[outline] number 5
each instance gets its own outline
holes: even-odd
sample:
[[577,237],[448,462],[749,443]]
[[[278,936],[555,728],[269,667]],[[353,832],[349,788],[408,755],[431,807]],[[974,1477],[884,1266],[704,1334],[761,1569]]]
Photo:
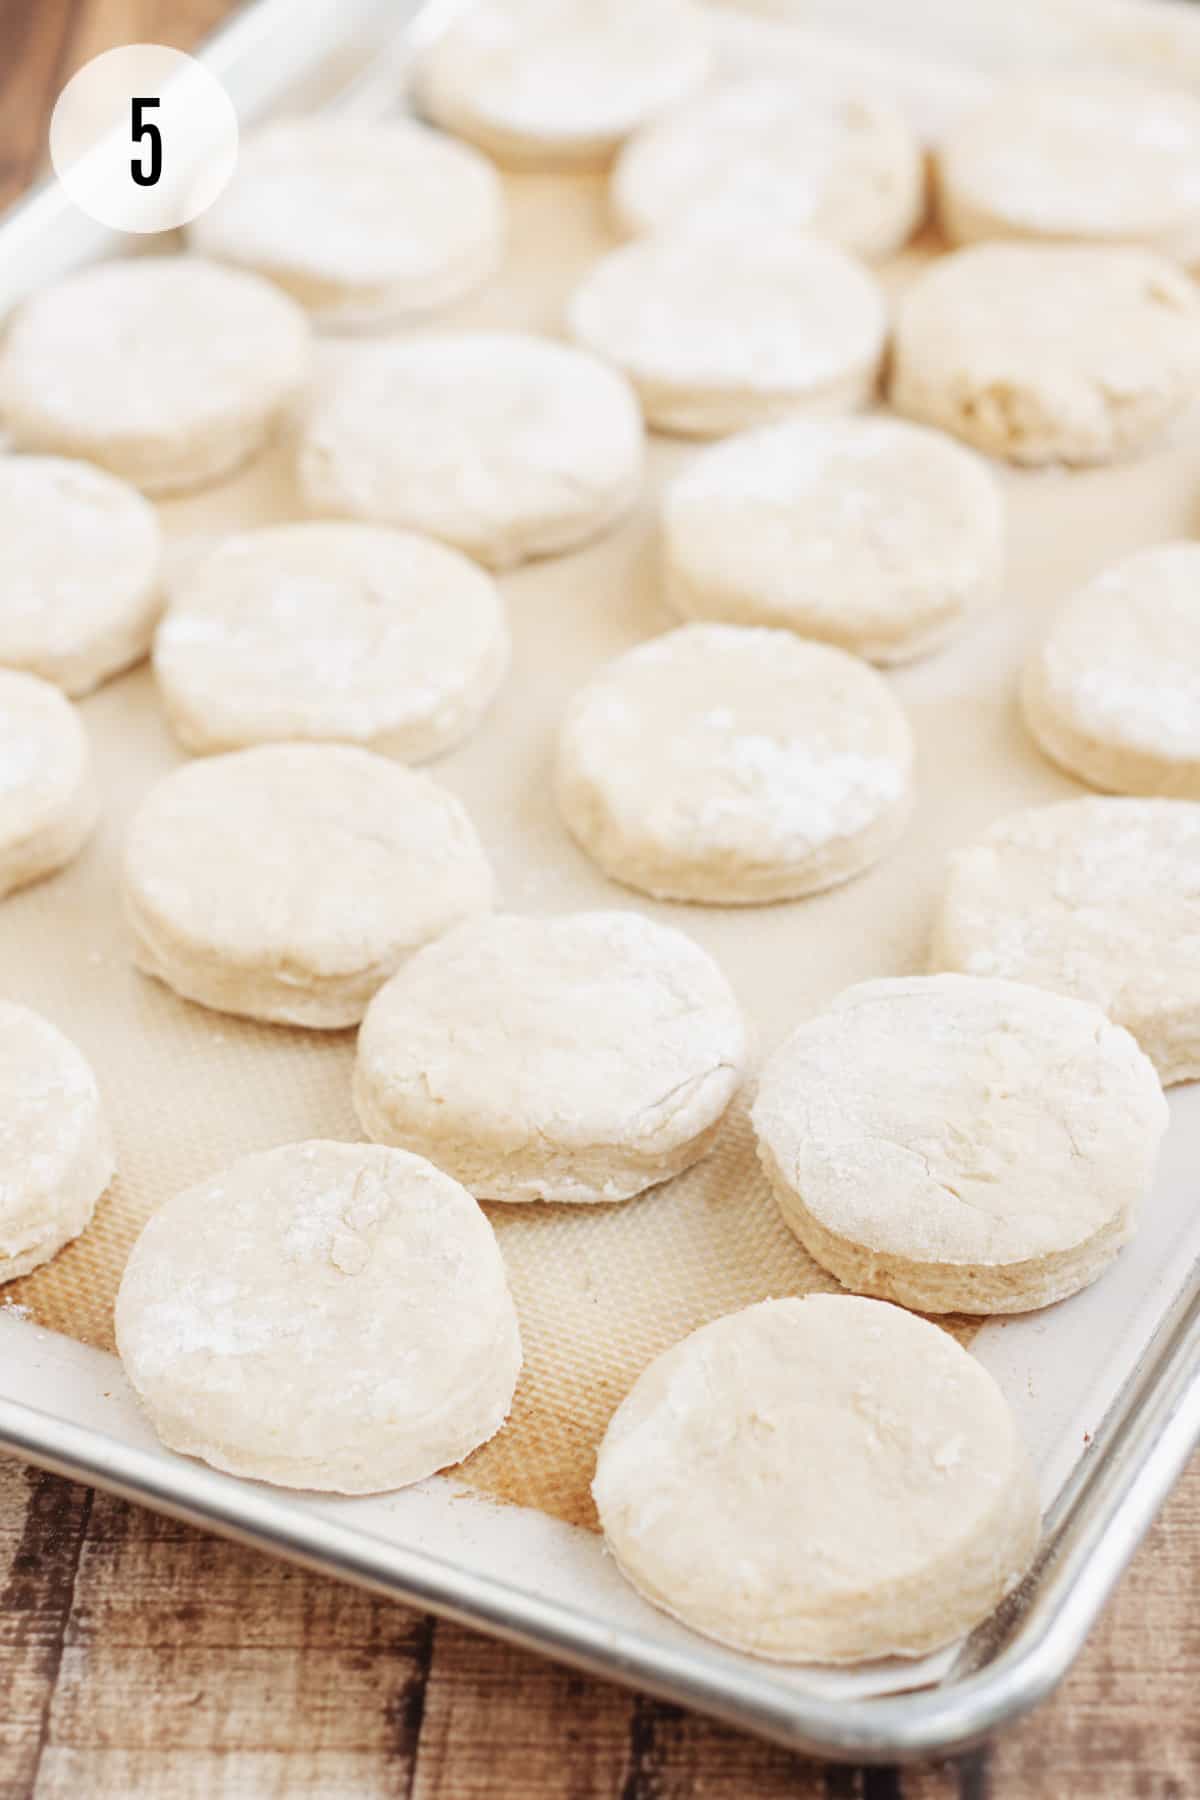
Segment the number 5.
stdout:
[[146,109],[159,108],[160,102],[159,98],[133,97],[131,103],[131,134],[133,143],[146,142],[149,151],[148,166],[145,160],[131,159],[130,167],[133,181],[141,187],[152,187],[158,183],[162,170],[162,143],[160,131],[156,125],[145,120],[143,114]]

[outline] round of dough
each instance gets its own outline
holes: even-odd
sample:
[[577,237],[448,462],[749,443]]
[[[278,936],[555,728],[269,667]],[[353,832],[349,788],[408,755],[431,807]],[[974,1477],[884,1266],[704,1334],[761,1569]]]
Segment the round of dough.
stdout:
[[317,511],[408,527],[438,537],[494,568],[511,567],[527,558],[565,551],[602,533],[634,503],[641,482],[644,432],[635,395],[619,374],[574,348],[522,333],[465,332],[428,335],[364,349],[312,411],[300,452],[299,477],[307,502]]
[[251,1155],[164,1203],[152,1216],[130,1254],[116,1302],[116,1338],[124,1370],[164,1444],[229,1472],[290,1487],[358,1494],[399,1488],[458,1462],[498,1431],[508,1414],[522,1359],[518,1325],[499,1248],[485,1215],[460,1185],[419,1157],[380,1147],[313,1141]]
[[480,1198],[504,1201],[608,1202],[627,1199],[689,1167],[709,1150],[745,1069],[746,1034],[734,996],[716,963],[687,936],[632,912],[592,912],[552,918],[497,916],[469,923],[415,955],[373,1000],[360,1031],[354,1088],[356,1110],[367,1136],[426,1154]]
[[883,663],[901,662],[933,649],[998,588],[1003,566],[1004,520],[999,490],[983,462],[939,433],[891,419],[874,418],[831,421],[791,421],[730,439],[705,451],[668,487],[662,512],[667,599],[683,617],[784,627]]
[[223,1012],[322,1029],[339,1029],[359,1022],[370,998],[412,950],[492,905],[492,873],[471,823],[456,798],[427,778],[355,746],[288,744],[268,745],[185,765],[159,780],[142,803],[130,830],[125,859],[125,900],[138,966],[191,1000]]
[[90,459],[151,494],[209,485],[228,474],[263,445],[308,378],[311,334],[304,314],[289,297],[258,277],[185,254],[109,260],[74,272],[26,301],[16,314],[0,351],[0,416],[19,446]]
[[899,249],[913,233],[924,211],[925,179],[922,151],[902,114],[887,101],[868,95],[839,95],[817,89],[809,79],[754,76],[703,94],[638,133],[622,150],[613,173],[611,197],[617,224],[630,235],[680,226],[740,226],[753,218],[764,232],[812,233],[868,258],[883,257]]
[[1200,801],[1200,544],[1180,542],[1137,551],[1077,591],[1057,615],[1046,638],[1025,667],[1022,695],[1026,719],[1039,744],[1054,761],[1100,790],[1139,795],[1166,795]]
[[1094,1003],[1136,1038],[1166,1084],[1200,1077],[1200,804],[1177,800],[1090,797],[1027,810],[997,822],[978,843],[953,855],[932,948],[931,967],[1026,982]]
[[1131,1036],[1092,1005],[1019,983],[946,974],[867,982],[843,992],[826,1012],[800,1027],[766,1063],[753,1112],[759,1155],[787,1223],[812,1256],[847,1288],[928,1312],[1011,1313],[1048,1305],[1094,1281],[1133,1234],[1169,1116],[1156,1070]]
[[76,857],[93,830],[99,813],[88,741],[78,711],[57,688],[33,676],[0,669],[0,897],[60,869]]
[[834,245],[788,234],[684,232],[639,239],[602,256],[577,289],[569,305],[568,328],[579,343],[622,368],[636,386],[648,423],[665,431],[698,437],[719,436],[794,412],[822,414],[858,409],[874,395],[887,335],[887,309],[881,290],[869,272]]
[[505,227],[503,195],[497,173],[479,153],[411,120],[368,121],[314,116],[269,125],[242,139],[235,177],[215,203],[189,226],[189,240],[206,255],[256,271],[280,284],[324,324],[339,327],[370,326],[448,304],[479,286],[497,269],[503,254]]
[[641,645],[610,663],[572,700],[561,730],[557,771],[558,805],[571,834],[608,875],[655,898],[748,905],[797,897],[846,881],[878,860],[900,836],[909,813],[912,742],[907,720],[882,678],[855,657],[778,631],[695,623]]
[[502,600],[492,578],[454,551],[409,533],[357,524],[300,523],[255,530],[227,539],[199,563],[170,594],[171,605],[154,642],[155,669],[169,718],[183,745],[202,754],[281,740],[328,740],[356,743],[413,764],[446,751],[476,728],[509,667],[509,641]]
[[1010,84],[962,120],[942,142],[938,159],[938,205],[943,230],[955,242],[1008,237],[1140,244],[1186,263],[1200,255],[1200,101],[1192,94],[1121,73],[1092,71],[1054,74]]
[[146,656],[161,607],[159,577],[160,531],[154,510],[134,489],[86,463],[51,457],[10,455],[0,460],[0,664],[22,669],[54,683],[71,696],[81,696]]
[[79,1050],[52,1024],[24,1006],[0,1001],[0,1284],[12,1280],[45,1263],[87,1227],[97,1202],[116,1172],[112,1143],[93,1072]]
[[417,103],[429,117],[507,163],[550,168],[602,165],[629,133],[696,89],[709,73],[711,54],[701,13],[685,0],[517,0],[481,0],[458,13],[433,41],[415,69]]
[[891,1655],[920,1656],[954,1640],[983,1620],[1022,1579],[1037,1548],[1041,1521],[1032,1469],[1007,1402],[988,1372],[938,1326],[876,1300],[816,1295],[764,1301],[702,1327],[650,1364],[615,1414],[600,1448],[593,1491],[608,1544],[623,1573],[646,1598],[697,1631],[741,1650],[781,1661],[855,1663]]
[[919,277],[899,303],[895,326],[890,399],[898,411],[952,432],[989,453],[1022,464],[1098,464],[1142,449],[1191,398],[1200,379],[1200,291],[1182,269],[1138,248],[1014,244],[982,244],[941,258]]

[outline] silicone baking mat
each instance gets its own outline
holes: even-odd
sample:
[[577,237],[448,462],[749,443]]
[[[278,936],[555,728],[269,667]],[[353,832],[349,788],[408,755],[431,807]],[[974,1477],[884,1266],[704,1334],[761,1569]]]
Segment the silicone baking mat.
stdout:
[[[654,501],[662,482],[697,452],[694,446],[654,439],[646,492],[638,510],[618,531],[580,552],[527,567],[502,579],[515,641],[512,675],[482,729],[430,771],[463,798],[495,862],[503,907],[538,914],[595,906],[636,908],[690,932],[721,961],[753,1025],[760,1054],[851,981],[921,969],[946,855],[1009,810],[1082,791],[1042,759],[1022,729],[1014,694],[1019,663],[1059,595],[1115,557],[1144,543],[1193,534],[1200,519],[1200,427],[1190,422],[1156,453],[1120,469],[1073,473],[996,471],[1009,506],[1010,552],[1005,595],[949,649],[891,677],[917,739],[916,810],[901,847],[863,878],[825,895],[772,908],[718,909],[653,904],[606,881],[570,842],[554,811],[550,782],[556,727],[570,693],[607,658],[673,624],[659,582]],[[104,801],[97,837],[70,870],[5,902],[0,914],[0,991],[44,1011],[92,1058],[116,1131],[120,1173],[89,1231],[50,1265],[4,1292],[39,1324],[111,1349],[111,1306],[125,1256],[144,1219],[170,1194],[247,1151],[310,1136],[358,1137],[349,1097],[353,1033],[317,1034],[247,1023],[193,1007],[131,969],[118,895],[121,845],[130,815],[149,786],[179,760],[145,666],[83,702]],[[834,1287],[783,1227],[757,1166],[743,1104],[734,1108],[713,1154],[685,1176],[621,1207],[491,1207],[520,1313],[527,1360],[509,1426],[455,1473],[491,1495],[594,1526],[588,1487],[597,1443],[612,1409],[650,1358],[703,1321],[765,1296]],[[602,182],[595,178],[525,177],[508,180],[512,240],[505,273],[484,295],[436,321],[558,332],[570,287],[610,240]],[[223,488],[161,505],[176,561],[227,530],[302,516],[286,441]],[[884,273],[893,290],[938,246],[929,238]],[[321,355],[325,380],[354,344],[326,344]]]

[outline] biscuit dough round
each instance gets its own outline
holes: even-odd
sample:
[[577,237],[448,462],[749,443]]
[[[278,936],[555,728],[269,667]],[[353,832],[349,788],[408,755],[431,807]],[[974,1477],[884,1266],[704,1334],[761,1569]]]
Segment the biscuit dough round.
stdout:
[[967,115],[943,140],[937,160],[938,211],[945,234],[956,243],[1007,237],[1139,244],[1186,263],[1200,256],[1200,101],[1191,93],[1123,73],[1092,70],[1051,74],[1005,85],[993,98]]
[[985,1618],[1026,1573],[1038,1544],[1040,1521],[1034,1476],[1008,1404],[988,1372],[939,1327],[878,1300],[816,1295],[764,1301],[702,1327],[650,1364],[617,1411],[601,1444],[593,1490],[606,1540],[623,1573],[648,1600],[704,1635],[767,1659],[854,1664],[890,1655],[917,1657],[953,1641]]
[[577,349],[516,331],[429,334],[361,350],[345,375],[313,408],[298,459],[301,487],[312,510],[411,528],[442,539],[489,566],[500,568],[570,549],[602,533],[635,502],[642,474],[643,430],[636,397],[620,375]]
[[277,744],[189,763],[167,775],[151,789],[134,818],[126,845],[124,895],[138,966],[189,999],[223,1012],[322,1029],[339,1029],[359,1022],[370,998],[413,949],[492,905],[494,878],[474,830],[458,800],[428,778],[363,749],[337,745]]
[[628,134],[696,89],[709,73],[711,54],[701,12],[683,0],[490,0],[480,0],[455,16],[433,41],[415,67],[417,105],[437,123],[470,140],[505,163],[546,168],[603,165]]
[[161,606],[159,571],[161,536],[155,511],[134,489],[86,463],[53,457],[6,455],[0,461],[0,663],[56,683],[68,696],[82,696],[147,655]]
[[116,1166],[111,1137],[93,1072],[80,1051],[52,1024],[28,1008],[0,1000],[0,1284],[12,1280],[45,1263],[87,1227],[96,1204],[114,1176]]
[[116,1302],[116,1338],[124,1370],[164,1444],[229,1472],[290,1487],[361,1495],[406,1486],[460,1461],[502,1427],[522,1361],[518,1325],[499,1248],[486,1217],[462,1187],[418,1156],[378,1147],[311,1140],[252,1155],[167,1201],[153,1214],[130,1254]]
[[939,259],[909,287],[896,312],[890,398],[897,411],[951,432],[991,454],[1022,464],[1100,464],[1143,449],[1190,400],[1200,379],[1200,291],[1182,270],[1153,253],[1133,248],[1005,243],[978,245]]
[[56,687],[33,676],[0,669],[0,897],[56,871],[75,859],[92,832],[99,812],[90,749],[79,712]]
[[0,418],[20,447],[88,459],[152,494],[213,484],[261,449],[308,378],[311,332],[301,309],[277,288],[253,275],[187,254],[114,259],[88,266],[41,290],[19,308],[0,349]]
[[834,245],[801,236],[761,233],[751,229],[737,233],[675,231],[635,241],[602,256],[575,291],[568,308],[569,333],[583,345],[623,369],[638,392],[648,423],[662,430],[690,436],[718,436],[793,413],[825,414],[862,408],[875,392],[888,329],[886,303],[873,275]]
[[359,1036],[354,1090],[356,1111],[367,1136],[424,1154],[481,1198],[504,1201],[546,1200],[579,1203],[625,1200],[689,1167],[709,1150],[745,1069],[746,1033],[733,993],[713,959],[684,934],[631,912],[591,912],[551,918],[495,916],[467,924],[416,954],[372,1001]]
[[1112,792],[1200,800],[1200,544],[1179,542],[1141,550],[1112,566],[1073,595],[1054,618],[1045,639],[1026,664],[1022,687],[1024,713],[1031,732],[1049,757],[1096,788]]
[[412,764],[440,754],[465,738],[479,723],[509,668],[509,641],[503,603],[492,578],[450,549],[410,533],[358,524],[313,522],[263,528],[228,538],[190,570],[170,592],[170,607],[155,639],[154,666],[168,716],[184,747],[201,754],[281,740],[339,741],[359,744]]
[[794,420],[730,439],[701,453],[665,492],[662,535],[667,599],[682,616],[788,628],[884,664],[905,661],[935,648],[974,610],[997,592],[1003,568],[1004,518],[999,490],[983,462],[939,433],[891,419],[874,418],[831,421]]
[[946,974],[866,982],[841,993],[827,1011],[803,1025],[767,1060],[752,1113],[759,1155],[786,1222],[813,1257],[849,1289],[928,1312],[1011,1313],[1047,1305],[1094,1281],[1134,1233],[1169,1116],[1156,1071],[1131,1036],[1092,1005],[1020,983]]
[[810,80],[758,75],[734,81],[699,96],[642,129],[623,147],[612,174],[611,201],[617,224],[630,235],[684,226],[741,226],[752,218],[766,231],[809,232],[872,260],[896,252],[910,238],[924,212],[925,178],[921,148],[902,114],[885,99],[867,94],[834,94],[816,89]]
[[1154,1063],[1164,1085],[1200,1077],[1200,804],[1180,800],[1089,797],[1026,810],[998,822],[976,844],[952,855],[931,953],[931,968],[1023,981],[1091,1002],[1131,1033]]
[[272,123],[241,139],[235,176],[213,205],[189,226],[189,241],[204,254],[267,276],[284,288],[324,325],[350,328],[382,324],[452,303],[480,285],[497,269],[503,256],[505,225],[503,194],[497,173],[479,153],[413,121],[309,117]]
[[558,807],[570,832],[607,875],[655,898],[748,905],[799,897],[847,880],[879,859],[901,835],[909,813],[912,742],[907,719],[882,678],[858,659],[781,631],[695,623],[641,645],[610,662],[571,702],[561,729],[557,770]]

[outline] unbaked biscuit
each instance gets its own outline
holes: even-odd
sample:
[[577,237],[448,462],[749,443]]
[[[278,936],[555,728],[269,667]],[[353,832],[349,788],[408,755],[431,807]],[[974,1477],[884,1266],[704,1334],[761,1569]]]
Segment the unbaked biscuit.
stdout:
[[494,582],[465,557],[415,534],[359,524],[313,522],[268,527],[227,538],[170,586],[170,608],[155,637],[154,666],[168,716],[180,741],[190,750],[208,754],[273,741],[327,741],[356,743],[412,764],[443,754],[477,727],[508,670],[509,640],[503,603]]
[[1167,1085],[1200,1075],[1200,804],[1177,800],[1092,797],[1029,809],[999,821],[975,844],[952,855],[931,951],[930,968],[1027,982],[1094,1003],[1133,1034]]
[[289,1487],[358,1494],[399,1488],[458,1462],[497,1431],[507,1416],[522,1359],[517,1320],[498,1246],[485,1216],[461,1186],[420,1158],[379,1147],[315,1141],[253,1154],[160,1205],[132,1249],[116,1301],[116,1338],[124,1370],[164,1444],[229,1472]]
[[0,1000],[0,1283],[13,1280],[46,1262],[87,1227],[97,1202],[116,1173],[112,1141],[93,1072],[79,1050],[50,1022],[23,1006]]
[[813,233],[867,258],[880,258],[899,250],[915,230],[924,209],[925,177],[922,150],[902,114],[884,98],[867,93],[830,94],[804,79],[757,75],[745,77],[705,92],[642,129],[623,148],[614,167],[610,192],[616,224],[628,234],[684,227],[743,226],[751,219],[765,232]]
[[1026,722],[1047,756],[1092,786],[1110,792],[1200,800],[1200,544],[1181,542],[1139,550],[1095,577],[1065,602],[1023,670],[1022,697]]
[[312,409],[299,453],[299,482],[311,510],[410,528],[434,536],[497,569],[572,548],[602,533],[633,505],[642,474],[643,431],[635,395],[619,374],[578,350],[529,334],[513,332],[457,332],[432,334],[363,349]]
[[958,435],[983,450],[1020,464],[1098,464],[1129,455],[1147,446],[1191,399],[1200,380],[1200,291],[1182,270],[1151,252],[1133,248],[1006,243],[978,245],[943,257],[920,275],[900,300],[895,323],[890,393],[895,410]]
[[0,669],[0,897],[54,872],[74,860],[91,834],[99,813],[90,749],[79,712],[56,687],[33,676]]
[[506,162],[528,167],[586,167],[604,163],[629,133],[697,88],[710,70],[710,51],[702,13],[686,0],[478,0],[452,18],[417,61],[413,79],[417,103],[430,118]]
[[786,1222],[812,1256],[849,1289],[929,1312],[1010,1313],[1047,1305],[1096,1280],[1132,1235],[1149,1190],[1168,1112],[1155,1069],[1126,1030],[1109,1022],[1097,1007],[1024,984],[945,974],[872,981],[853,987],[792,1034],[765,1064],[753,1113],[759,1154]]
[[599,1451],[593,1490],[608,1545],[624,1575],[653,1603],[711,1639],[780,1661],[854,1663],[891,1655],[920,1656],[951,1642],[984,1619],[1025,1574],[1037,1548],[1040,1524],[1034,1475],[1005,1398],[986,1370],[939,1327],[881,1302],[842,1295],[764,1301],[702,1327],[651,1363],[613,1416]]
[[161,608],[160,576],[161,535],[155,511],[134,489],[87,463],[54,457],[7,455],[0,460],[0,663],[48,679],[72,697],[82,696],[146,655]]
[[605,666],[571,701],[560,732],[556,780],[559,809],[572,835],[609,876],[654,897],[724,904],[752,904],[799,897],[847,880],[879,859],[899,838],[909,813],[912,745],[908,721],[882,678],[865,664],[838,650],[765,629],[696,623],[644,643]]
[[252,270],[279,283],[323,325],[335,327],[377,326],[449,304],[482,284],[499,267],[504,247],[504,203],[499,179],[489,163],[474,151],[409,119],[369,121],[340,117],[291,119],[270,124],[241,139],[235,176],[216,201],[189,226],[189,241],[205,255]]
[[892,419],[792,421],[734,437],[701,453],[667,488],[662,506],[665,591],[670,604],[684,617],[788,628],[884,664],[906,661],[936,648],[973,612],[996,596],[1004,561],[1004,516],[999,490],[983,461],[939,433]]
[[1200,257],[1200,102],[1194,94],[1120,71],[1062,71],[1007,84],[950,130],[940,146],[936,162],[939,219],[949,239],[958,242],[1007,237],[1139,244],[1186,263]]
[[357,1114],[368,1136],[427,1155],[480,1198],[509,1201],[546,1200],[580,1203],[623,1200],[686,1169],[709,1149],[742,1076],[746,1055],[745,1029],[733,994],[716,964],[684,934],[630,912],[592,912],[552,918],[497,916],[469,923],[416,954],[372,1001],[359,1036],[354,1090]]
[[238,1016],[336,1030],[359,1022],[370,998],[411,950],[492,905],[493,876],[477,836],[459,801],[428,778],[360,748],[326,744],[274,744],[190,763],[166,775],[151,789],[134,818],[125,849],[124,896],[138,966],[190,1000]]
[[875,393],[888,330],[885,299],[873,276],[838,247],[809,237],[763,233],[750,220],[743,230],[663,233],[627,244],[602,257],[584,277],[568,305],[568,329],[578,342],[623,370],[637,390],[648,422],[658,429],[696,437],[715,437],[795,413],[824,415],[863,408]]
[[283,292],[255,276],[187,254],[109,260],[73,272],[22,303],[7,331],[0,355],[0,418],[21,448],[85,458],[155,495],[207,485],[223,478],[262,447],[304,387],[309,372],[311,335],[304,314]]

